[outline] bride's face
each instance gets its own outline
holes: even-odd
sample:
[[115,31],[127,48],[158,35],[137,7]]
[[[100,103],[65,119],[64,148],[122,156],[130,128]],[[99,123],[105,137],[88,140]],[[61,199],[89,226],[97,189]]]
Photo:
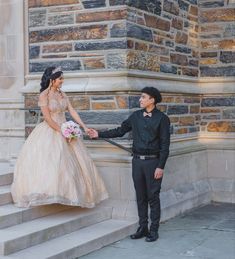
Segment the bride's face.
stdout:
[[61,88],[64,81],[64,78],[62,74],[59,78],[57,78],[54,80],[53,80],[52,84],[53,82],[53,87],[57,88],[55,89],[60,89]]

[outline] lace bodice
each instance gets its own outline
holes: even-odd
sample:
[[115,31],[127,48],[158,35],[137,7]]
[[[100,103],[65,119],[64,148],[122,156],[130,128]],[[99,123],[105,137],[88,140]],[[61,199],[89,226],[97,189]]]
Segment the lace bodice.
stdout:
[[66,95],[64,93],[62,96],[57,94],[51,93],[49,93],[43,101],[39,101],[38,104],[40,107],[47,106],[49,107],[51,118],[59,124],[61,124],[66,121],[65,117],[65,113],[68,108],[68,99]]

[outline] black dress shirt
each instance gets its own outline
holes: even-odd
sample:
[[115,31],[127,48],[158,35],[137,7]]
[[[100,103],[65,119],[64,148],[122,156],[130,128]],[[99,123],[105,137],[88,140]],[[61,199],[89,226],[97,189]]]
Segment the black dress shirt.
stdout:
[[144,109],[136,111],[130,115],[128,119],[123,122],[120,127],[113,129],[105,131],[99,131],[98,134],[100,138],[109,138],[122,137],[126,132],[132,131],[133,143],[132,150],[134,154],[143,155],[152,155],[159,154],[159,161],[158,168],[164,169],[165,164],[169,154],[170,138],[170,121],[167,115],[155,108],[152,112],[152,117],[142,115],[145,111]]

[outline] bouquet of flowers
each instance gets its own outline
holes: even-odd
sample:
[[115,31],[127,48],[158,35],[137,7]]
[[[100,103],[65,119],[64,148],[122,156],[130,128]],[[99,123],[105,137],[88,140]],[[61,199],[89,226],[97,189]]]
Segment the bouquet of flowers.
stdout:
[[74,139],[78,137],[81,137],[82,135],[82,131],[79,125],[72,121],[68,121],[66,122],[61,125],[61,129],[62,135],[66,138],[70,139]]

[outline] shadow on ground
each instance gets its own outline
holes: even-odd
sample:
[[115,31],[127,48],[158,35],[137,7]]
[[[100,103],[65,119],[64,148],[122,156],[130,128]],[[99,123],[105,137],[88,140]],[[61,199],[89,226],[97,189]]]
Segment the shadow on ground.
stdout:
[[148,243],[143,240],[132,240],[127,238],[80,258],[85,259],[153,259],[235,259],[235,204],[219,203],[212,203],[193,210],[185,214],[176,217],[161,224],[159,232],[160,236],[158,242]]

